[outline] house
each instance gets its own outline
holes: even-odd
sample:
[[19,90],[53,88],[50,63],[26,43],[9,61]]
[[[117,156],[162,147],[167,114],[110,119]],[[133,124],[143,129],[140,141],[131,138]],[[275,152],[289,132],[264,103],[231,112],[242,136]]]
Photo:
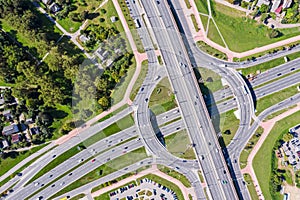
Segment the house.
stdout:
[[5,140],[1,140],[0,143],[0,149],[5,149],[5,148],[9,147],[8,142]]
[[61,8],[55,3],[54,3],[49,6],[49,10],[54,13],[58,12]]
[[281,2],[281,0],[274,0],[273,3],[273,4],[270,11],[273,12],[275,12],[278,7],[280,6]]
[[50,5],[52,2],[52,0],[42,0],[42,3],[46,5]]
[[11,110],[6,110],[2,112],[3,116],[8,120],[12,119],[13,115],[12,117]]
[[41,133],[40,132],[40,131],[39,127],[33,127],[29,129],[30,134],[33,135]]
[[112,23],[116,22],[117,21],[117,17],[116,16],[112,16],[110,19]]
[[0,98],[0,106],[4,104],[5,102],[6,101],[2,98]]
[[5,136],[11,135],[19,132],[19,128],[18,127],[16,124],[13,124],[9,126],[5,126],[3,129],[2,134]]
[[28,127],[29,124],[33,124],[34,122],[32,118],[28,118],[30,119],[26,119],[25,123]]
[[281,4],[275,11],[276,14],[279,15],[281,13],[282,9],[283,6]]
[[290,7],[293,1],[294,0],[284,0],[283,5],[283,9],[288,8]]
[[259,7],[263,4],[268,5],[270,5],[270,1],[268,0],[258,0],[257,4],[255,5]]
[[85,43],[90,40],[90,38],[85,36],[86,35],[80,35],[79,40],[84,43]]
[[11,137],[11,142],[14,143],[18,143],[20,140],[20,135],[18,134],[12,134]]

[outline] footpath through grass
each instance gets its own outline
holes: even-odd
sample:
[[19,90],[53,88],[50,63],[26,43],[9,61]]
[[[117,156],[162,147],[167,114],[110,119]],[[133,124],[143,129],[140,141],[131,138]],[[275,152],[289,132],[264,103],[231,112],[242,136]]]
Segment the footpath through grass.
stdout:
[[193,149],[191,145],[191,142],[188,135],[186,130],[182,130],[166,137],[165,140],[165,144],[168,151],[175,156],[180,158],[189,159],[196,159],[196,157]]
[[272,167],[272,161],[274,161],[272,158],[272,154],[275,154],[273,150],[276,144],[278,139],[284,134],[288,132],[289,128],[290,128],[298,124],[299,124],[300,115],[300,111],[297,112],[277,122],[272,129],[261,147],[255,156],[253,162],[253,166],[265,199],[282,199],[282,196],[278,194],[280,193],[273,194],[270,190]]
[[297,86],[298,85],[295,85],[290,87],[279,91],[275,93],[269,95],[262,98],[257,101],[256,110],[257,110],[256,115],[258,115],[263,111],[268,108],[288,98],[293,96],[298,93]]
[[[242,52],[269,44],[298,35],[299,33],[299,27],[295,28],[284,29],[280,29],[282,36],[275,38],[270,38],[266,35],[270,30],[267,26],[260,24],[256,21],[245,16],[244,12],[228,7],[222,4],[216,3],[212,1],[211,3],[211,7],[214,19],[226,43],[231,50],[237,52]],[[217,31],[213,26],[210,26],[208,37],[217,43],[223,46],[223,42],[219,38],[220,36]]]
[[105,176],[123,168],[127,166],[137,162],[148,157],[146,153],[145,148],[140,148],[133,151],[116,158],[102,165],[96,169],[90,172],[84,176],[69,185],[50,198],[51,199],[61,195],[75,189],[91,182]]

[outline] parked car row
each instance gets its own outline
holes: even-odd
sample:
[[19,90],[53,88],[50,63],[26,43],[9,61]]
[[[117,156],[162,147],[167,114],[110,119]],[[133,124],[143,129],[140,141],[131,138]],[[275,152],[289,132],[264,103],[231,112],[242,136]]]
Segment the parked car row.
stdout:
[[122,193],[127,190],[132,188],[136,185],[132,184],[127,184],[129,185],[120,188],[115,191],[114,191],[110,193],[110,197],[112,197],[119,193],[119,192]]

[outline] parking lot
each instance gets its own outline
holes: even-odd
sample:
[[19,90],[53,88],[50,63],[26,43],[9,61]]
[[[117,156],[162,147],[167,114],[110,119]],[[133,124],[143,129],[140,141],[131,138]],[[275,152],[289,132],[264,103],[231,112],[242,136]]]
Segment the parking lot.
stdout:
[[141,180],[140,181],[138,186],[134,186],[133,184],[129,184],[114,191],[110,193],[110,199],[113,200],[119,200],[123,199],[130,200],[141,200],[139,199],[148,200],[178,200],[177,196],[173,191],[166,187],[149,179],[145,178]]

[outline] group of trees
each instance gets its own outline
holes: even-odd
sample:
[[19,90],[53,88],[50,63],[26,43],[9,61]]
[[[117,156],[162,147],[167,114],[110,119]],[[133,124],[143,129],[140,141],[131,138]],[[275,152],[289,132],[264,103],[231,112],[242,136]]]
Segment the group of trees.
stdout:
[[295,0],[292,4],[292,6],[293,7],[283,10],[287,12],[285,16],[282,20],[281,23],[285,24],[298,23],[300,22],[300,14],[299,5],[300,1],[299,0]]

